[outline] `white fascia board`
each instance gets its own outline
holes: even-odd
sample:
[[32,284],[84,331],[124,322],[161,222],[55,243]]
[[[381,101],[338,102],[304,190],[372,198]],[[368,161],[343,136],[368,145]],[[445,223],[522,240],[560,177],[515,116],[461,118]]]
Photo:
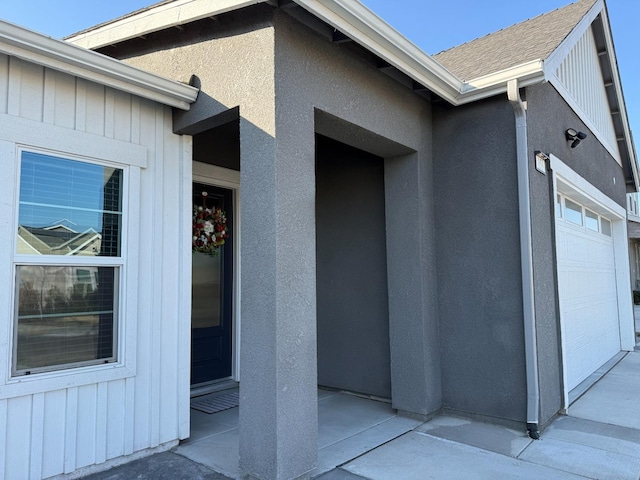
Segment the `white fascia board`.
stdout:
[[629,154],[636,191],[640,188],[640,177],[637,157],[635,147],[631,133],[622,87],[615,50],[607,11],[603,4],[602,12],[601,12],[609,60],[612,71],[612,77],[618,102],[619,110],[624,130],[624,135]]
[[416,46],[358,1],[348,0],[293,0],[298,4],[320,19],[338,30],[376,55],[430,90],[450,102],[456,105],[456,100],[463,87],[463,82],[430,56]]
[[197,97],[198,89],[146,72],[105,56],[37,33],[0,20],[0,52],[12,56],[49,68],[67,73],[104,85],[167,105],[187,110]]
[[177,0],[173,2],[148,8],[136,13],[67,37],[65,41],[92,50],[138,37],[160,30],[178,26],[205,18],[214,16],[255,4],[262,3],[267,0]]

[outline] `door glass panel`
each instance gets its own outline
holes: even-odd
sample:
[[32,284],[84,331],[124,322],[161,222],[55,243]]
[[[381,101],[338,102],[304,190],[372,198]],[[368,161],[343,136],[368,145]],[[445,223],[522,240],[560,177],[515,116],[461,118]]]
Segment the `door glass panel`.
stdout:
[[195,252],[193,256],[192,279],[192,328],[199,328],[216,327],[221,325],[221,310],[220,305],[221,293],[220,272],[221,256]]
[[602,233],[607,236],[611,236],[611,222],[605,218],[601,218],[601,225]]

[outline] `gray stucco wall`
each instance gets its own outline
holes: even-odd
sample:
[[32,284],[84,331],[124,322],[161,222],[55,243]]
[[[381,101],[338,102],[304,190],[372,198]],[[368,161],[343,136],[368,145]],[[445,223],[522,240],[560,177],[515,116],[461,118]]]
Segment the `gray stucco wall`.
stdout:
[[[547,83],[532,86],[526,88],[529,147],[531,151],[538,150],[555,155],[571,168],[609,197],[626,209],[626,196],[625,181],[622,168],[583,123],[552,86]],[[588,137],[577,147],[572,149],[565,138],[565,131],[568,127],[588,133]]]
[[318,384],[388,398],[391,397],[387,280],[384,202],[384,176],[383,159],[319,136],[316,145],[316,226],[318,361]]
[[443,404],[446,409],[509,421],[526,422],[526,387],[520,253],[514,110],[503,96],[465,106],[454,108],[442,103],[434,105],[434,156],[439,319],[442,351]]
[[277,11],[275,19],[276,31],[276,80],[277,116],[295,121],[313,114],[320,133],[384,158],[385,203],[392,403],[398,409],[425,415],[441,407],[439,344],[437,322],[435,262],[431,149],[431,103],[377,70],[376,58],[354,45],[330,43],[324,36],[311,31],[282,11]]
[[431,158],[431,103],[377,70],[376,59],[354,45],[334,44],[281,11],[263,4],[187,25],[183,31],[170,30],[149,35],[146,40],[133,40],[103,53],[124,58],[127,62],[183,82],[195,75],[202,91],[192,110],[174,117],[175,129],[198,134],[198,125],[239,106],[240,130],[242,237],[242,324],[240,410],[240,468],[259,478],[294,478],[312,469],[317,452],[315,199],[314,136],[320,118],[325,121],[320,132],[385,158],[385,202],[392,402],[397,408],[424,415],[440,408],[441,398],[433,225],[434,221]]
[[[622,169],[550,84],[540,84],[526,88],[528,131],[530,188],[532,211],[532,233],[534,264],[535,293],[540,390],[540,419],[543,424],[549,421],[562,407],[562,364],[559,332],[560,328],[555,263],[555,219],[552,174],[543,175],[535,170],[534,151],[554,154],[586,180],[626,209],[625,184]],[[569,127],[588,133],[588,137],[577,147],[572,149],[566,140],[564,132]]]

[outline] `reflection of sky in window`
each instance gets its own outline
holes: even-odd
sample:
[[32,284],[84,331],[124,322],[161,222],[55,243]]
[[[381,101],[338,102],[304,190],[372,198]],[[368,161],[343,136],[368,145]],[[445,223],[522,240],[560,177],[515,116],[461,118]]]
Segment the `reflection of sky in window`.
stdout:
[[[24,226],[35,227],[45,227],[60,224],[67,226],[77,232],[81,232],[91,229],[101,232],[105,210],[118,215],[121,211],[120,190],[121,171],[113,168],[23,151],[22,157],[20,195],[20,208],[19,223]],[[109,182],[115,174],[114,181]]]

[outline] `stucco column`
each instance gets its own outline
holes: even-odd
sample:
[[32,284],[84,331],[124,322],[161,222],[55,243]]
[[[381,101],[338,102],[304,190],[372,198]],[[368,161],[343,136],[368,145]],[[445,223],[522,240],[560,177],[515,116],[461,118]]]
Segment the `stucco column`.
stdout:
[[288,114],[277,115],[273,132],[267,132],[245,118],[241,118],[241,209],[242,223],[241,256],[242,262],[240,416],[240,468],[246,474],[262,480],[291,479],[303,476],[316,465],[317,451],[316,279],[315,264],[315,171],[313,117],[311,111],[307,118],[295,118]]
[[439,340],[436,296],[435,239],[434,235],[435,223],[433,208],[433,178],[431,160],[426,154],[415,153],[385,160],[385,204],[387,228],[387,261],[392,397],[393,407],[399,410],[423,416],[441,407],[442,399]]

